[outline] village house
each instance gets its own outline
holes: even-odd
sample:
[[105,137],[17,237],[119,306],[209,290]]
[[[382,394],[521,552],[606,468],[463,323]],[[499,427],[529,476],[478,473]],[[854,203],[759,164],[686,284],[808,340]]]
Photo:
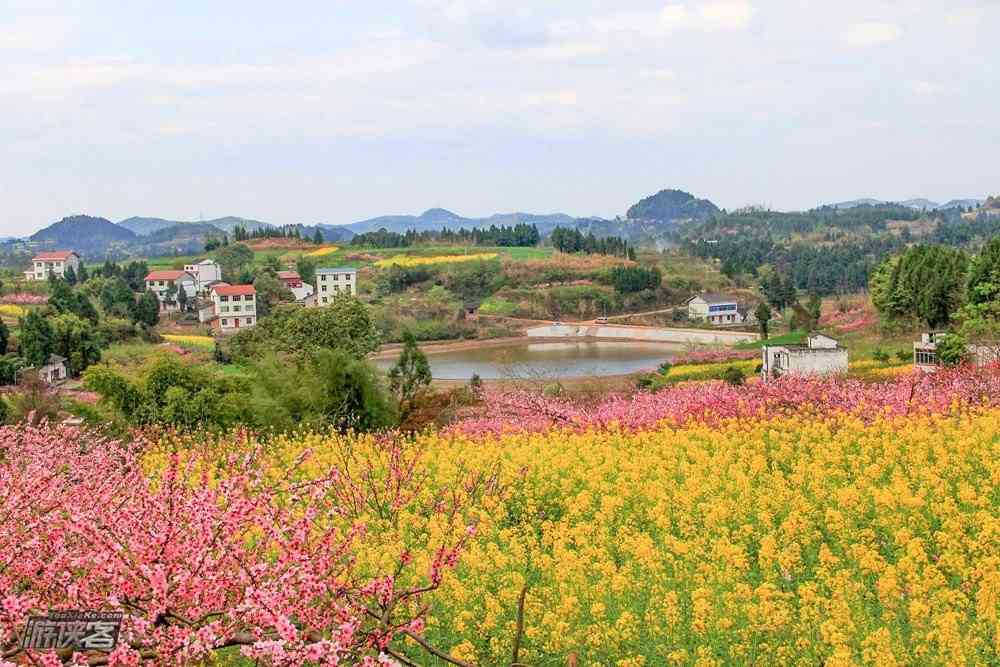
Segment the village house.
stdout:
[[[943,366],[937,354],[937,345],[946,332],[928,332],[921,334],[921,340],[913,342],[913,359],[914,369],[926,372],[932,372]],[[1000,345],[968,344],[966,350],[968,361],[977,366],[984,366],[1000,362]]]
[[839,345],[837,339],[818,333],[812,333],[807,338],[806,345],[765,345],[762,349],[762,363],[761,372],[763,378],[775,378],[788,375],[795,376],[824,375],[846,373],[848,369],[848,351]]
[[197,282],[195,277],[189,272],[182,270],[160,270],[150,272],[145,278],[146,289],[153,292],[160,301],[161,309],[165,311],[179,310],[178,294],[183,290],[187,298],[191,299],[195,297],[197,292]]
[[207,294],[211,285],[222,281],[222,273],[221,266],[212,259],[205,259],[196,263],[185,265],[184,271],[194,277],[196,294],[203,295]]
[[716,326],[741,324],[745,320],[740,311],[737,298],[731,295],[718,293],[705,293],[691,298],[687,302],[689,321],[706,321]]
[[40,379],[50,385],[57,384],[68,377],[68,373],[64,357],[51,353],[47,363],[39,368],[38,373]]
[[296,302],[303,303],[314,293],[314,289],[312,285],[305,283],[298,272],[290,270],[285,271],[279,271],[277,275],[280,281],[291,291],[295,298]]
[[242,328],[252,327],[257,323],[256,290],[252,285],[230,285],[223,283],[217,283],[211,287],[210,292],[214,313],[213,317],[210,321],[213,330],[223,334],[235,332]]
[[337,268],[322,268],[316,270],[316,280],[315,305],[319,306],[328,305],[337,295],[345,293],[355,297],[357,293],[357,269],[345,267]]
[[46,280],[50,274],[63,278],[67,269],[72,268],[75,273],[79,273],[81,264],[79,255],[73,251],[47,251],[39,253],[32,258],[33,269],[24,271],[25,280]]

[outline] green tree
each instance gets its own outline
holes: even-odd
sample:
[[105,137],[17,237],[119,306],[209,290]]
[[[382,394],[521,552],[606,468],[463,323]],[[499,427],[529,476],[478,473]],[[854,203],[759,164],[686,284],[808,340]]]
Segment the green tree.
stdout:
[[341,430],[370,431],[388,428],[396,423],[396,414],[389,398],[370,364],[341,350],[325,349],[291,359],[278,355],[270,354],[253,366],[251,410],[260,425],[282,431],[299,427],[316,428],[331,427]]
[[7,352],[10,336],[10,331],[6,324],[0,319],[0,356],[5,355]]
[[67,266],[64,272],[64,279],[67,284],[71,286],[76,285],[78,281],[76,273],[72,266]]
[[84,293],[71,287],[66,281],[58,279],[50,280],[50,292],[48,304],[60,313],[72,313],[94,324],[98,322],[99,316],[93,305]]
[[185,288],[181,286],[177,293],[176,300],[179,308],[181,312],[186,312],[188,308],[189,297]]
[[94,327],[81,318],[70,313],[65,313],[51,319],[53,353],[66,358],[69,373],[74,376],[78,375],[89,366],[99,361],[101,357],[101,342],[98,334]]
[[253,283],[257,292],[256,299],[257,318],[267,317],[275,307],[283,301],[294,301],[294,296],[288,288],[274,273],[266,272],[257,276]]
[[38,368],[46,364],[54,350],[53,331],[50,322],[36,310],[31,310],[21,321],[21,332],[19,342],[21,355],[29,366]]
[[247,270],[254,258],[254,253],[249,247],[241,243],[237,243],[220,248],[216,254],[216,260],[222,268],[224,279],[234,283]]
[[419,348],[412,332],[406,331],[403,335],[403,347],[401,355],[397,362],[390,370],[388,375],[390,389],[397,399],[402,413],[407,414],[412,406],[414,400],[423,389],[430,385],[432,378],[429,362],[424,354]]
[[754,314],[760,328],[761,336],[764,340],[768,339],[768,329],[769,323],[772,318],[772,312],[770,307],[766,302],[762,302],[757,305]]
[[967,341],[963,336],[956,334],[946,334],[937,338],[936,347],[937,356],[941,363],[947,366],[955,366],[964,362],[968,357]]
[[819,295],[813,292],[810,296],[806,306],[806,310],[809,320],[808,325],[808,329],[813,330],[817,327],[821,317],[822,305],[822,301]]
[[124,280],[117,276],[106,280],[101,290],[99,299],[102,308],[106,314],[127,317],[135,302],[135,295]]
[[296,270],[304,283],[315,286],[315,277],[316,263],[313,259],[303,256],[298,259],[296,263]]
[[294,355],[325,349],[340,349],[357,358],[362,358],[369,353],[377,350],[380,343],[380,335],[366,306],[353,297],[344,294],[335,298],[329,306],[321,308],[302,308],[293,304],[280,304],[273,309],[269,316],[260,320],[256,326],[241,331],[229,339],[230,351],[235,358],[260,359],[272,352]]
[[323,236],[321,230],[317,227],[314,233],[313,237],[312,242],[317,245],[322,245],[324,242]]
[[156,325],[159,321],[160,303],[158,298],[154,292],[148,290],[143,293],[139,299],[133,302],[129,316],[133,323],[140,324],[146,327],[151,327]]

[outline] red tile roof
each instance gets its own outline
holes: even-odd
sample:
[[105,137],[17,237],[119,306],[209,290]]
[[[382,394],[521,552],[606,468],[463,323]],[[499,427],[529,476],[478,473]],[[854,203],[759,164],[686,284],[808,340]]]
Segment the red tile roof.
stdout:
[[46,251],[39,253],[33,257],[33,261],[66,261],[70,256],[74,255],[79,256],[73,251]]
[[221,296],[249,295],[254,295],[256,292],[255,288],[251,285],[214,285],[211,289],[213,292]]
[[279,279],[284,280],[301,280],[301,277],[298,272],[294,271],[278,271],[277,275]]
[[146,281],[152,281],[167,280],[174,281],[186,275],[191,278],[190,274],[182,270],[157,270],[149,273],[145,278]]

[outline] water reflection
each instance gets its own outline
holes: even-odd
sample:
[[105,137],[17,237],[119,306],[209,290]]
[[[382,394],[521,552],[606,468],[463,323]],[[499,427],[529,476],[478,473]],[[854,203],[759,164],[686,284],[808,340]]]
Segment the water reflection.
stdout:
[[[433,376],[437,379],[467,380],[475,373],[484,379],[555,379],[622,375],[655,369],[661,363],[682,351],[682,346],[662,343],[581,341],[566,342],[543,342],[501,347],[460,350],[428,354]],[[395,359],[376,361],[380,368],[390,368]]]

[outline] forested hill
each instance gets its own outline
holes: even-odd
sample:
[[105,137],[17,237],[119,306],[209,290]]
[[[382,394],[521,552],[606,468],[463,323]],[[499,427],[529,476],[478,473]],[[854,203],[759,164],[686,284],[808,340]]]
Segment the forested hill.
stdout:
[[717,206],[707,199],[699,199],[688,193],[680,190],[666,189],[643,199],[628,209],[627,218],[631,220],[652,220],[665,222],[693,220],[697,221],[709,219],[719,214],[720,210]]
[[71,249],[83,254],[98,253],[102,255],[107,249],[119,246],[126,246],[136,239],[136,234],[104,218],[77,215],[67,217],[32,235],[29,240],[37,244],[38,248]]
[[961,208],[926,211],[895,204],[866,205],[847,208],[828,206],[802,213],[786,213],[761,210],[745,210],[717,216],[702,223],[681,226],[674,231],[674,239],[698,257],[719,259],[721,271],[730,277],[752,283],[773,272],[790,279],[797,289],[826,294],[855,291],[866,288],[871,270],[889,256],[917,243],[976,249],[1000,232],[1000,216],[992,215],[984,208],[977,214],[964,214]]

